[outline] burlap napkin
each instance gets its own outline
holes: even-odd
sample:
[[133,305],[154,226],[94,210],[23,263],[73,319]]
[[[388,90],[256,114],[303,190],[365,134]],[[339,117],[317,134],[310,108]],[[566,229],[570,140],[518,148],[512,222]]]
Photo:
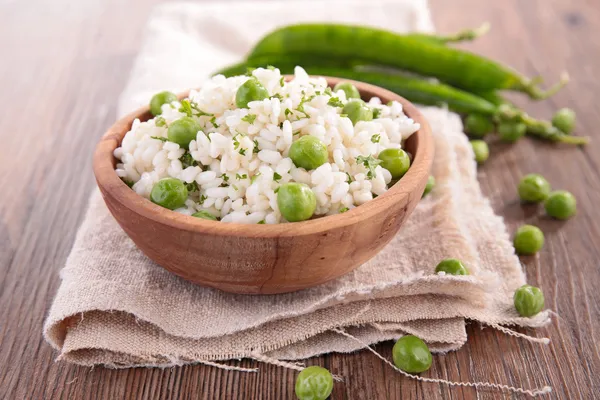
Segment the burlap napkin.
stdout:
[[[169,273],[146,258],[113,220],[97,190],[92,195],[89,208],[65,267],[61,272],[62,283],[51,307],[44,329],[45,338],[59,351],[61,359],[84,365],[103,364],[116,367],[147,366],[165,366],[248,357],[259,359],[300,359],[328,352],[351,352],[364,346],[333,329],[342,328],[364,343],[373,343],[411,333],[425,339],[436,352],[457,349],[466,341],[465,318],[496,326],[503,324],[539,326],[549,321],[547,312],[530,319],[519,318],[512,305],[512,292],[526,282],[503,223],[480,192],[472,152],[458,116],[438,108],[422,108],[435,135],[436,153],[433,169],[437,184],[432,193],[422,201],[398,235],[379,255],[350,274],[321,286],[295,293],[266,296],[233,295],[191,284]],[[294,3],[287,3],[285,8],[271,2],[234,7],[230,5],[205,7],[188,4],[162,6],[154,13],[149,25],[148,36],[122,100],[121,112],[127,111],[159,89],[179,89],[200,84],[198,76],[230,61],[219,52],[206,53],[206,48],[223,46],[224,34],[244,32],[262,20],[259,33],[253,33],[247,44],[276,23],[289,23],[292,19],[329,19],[331,3],[311,3],[311,13]],[[422,1],[384,2],[381,8],[370,3],[345,3],[344,12],[335,18],[350,22],[376,13],[378,25],[396,29],[427,28],[429,19]],[[458,277],[431,274],[437,262],[446,257],[458,257],[467,264],[472,275]],[[186,62],[184,67],[165,71],[164,62]],[[186,61],[185,53],[204,48],[201,58],[196,54]],[[406,22],[425,21],[420,26]]]

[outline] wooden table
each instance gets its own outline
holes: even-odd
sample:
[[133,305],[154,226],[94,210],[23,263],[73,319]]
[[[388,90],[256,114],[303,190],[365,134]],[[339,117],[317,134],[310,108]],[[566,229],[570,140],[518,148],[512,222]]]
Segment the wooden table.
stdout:
[[[126,81],[140,42],[143,25],[155,0],[26,1],[0,1],[0,111],[0,305],[0,399],[151,399],[178,398],[293,399],[294,371],[261,364],[259,374],[234,373],[203,366],[163,369],[90,369],[53,361],[57,355],[41,338],[42,323],[59,283],[59,273],[69,252],[94,182],[91,170],[91,155],[97,139],[114,120],[116,99]],[[461,350],[436,357],[428,376],[461,381],[491,381],[526,387],[553,386],[555,399],[600,399],[600,264],[600,134],[600,109],[596,103],[600,65],[600,3],[596,0],[508,0],[497,2],[431,0],[435,21],[441,31],[450,32],[488,20],[494,26],[490,35],[467,47],[505,62],[530,75],[542,75],[554,81],[564,69],[571,73],[572,83],[552,99],[539,103],[518,102],[534,115],[547,118],[560,106],[571,106],[579,115],[578,132],[596,139],[586,148],[555,146],[526,139],[513,146],[493,145],[491,159],[480,170],[480,181],[498,213],[504,215],[511,230],[524,220],[538,224],[546,233],[547,244],[539,257],[522,258],[529,282],[544,289],[548,306],[560,314],[547,329],[539,331],[553,340],[546,348],[473,324],[468,327],[469,341]],[[332,355],[309,360],[351,378],[335,387],[332,399],[426,399],[499,398],[500,394],[421,383],[401,377],[367,351],[351,355]],[[516,199],[515,184],[524,173],[542,172],[556,188],[571,190],[578,198],[578,216],[565,223],[536,216],[533,207],[522,208]],[[377,345],[376,350],[389,355],[391,343]]]

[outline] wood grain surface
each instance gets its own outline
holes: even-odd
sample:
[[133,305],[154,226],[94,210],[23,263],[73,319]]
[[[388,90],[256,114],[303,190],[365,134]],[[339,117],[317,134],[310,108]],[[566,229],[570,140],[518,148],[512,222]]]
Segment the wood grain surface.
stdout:
[[[55,362],[56,354],[41,338],[43,320],[59,283],[58,273],[66,259],[92,187],[91,157],[96,141],[114,120],[116,99],[126,81],[141,40],[145,20],[156,0],[22,1],[0,0],[0,110],[0,188],[0,399],[290,399],[296,372],[261,364],[259,374],[228,372],[205,366],[190,366],[167,369],[91,369]],[[531,114],[547,118],[558,106],[572,106],[579,115],[578,133],[592,136],[593,142],[585,148],[559,147],[527,139],[513,146],[492,144],[492,157],[480,171],[480,180],[496,211],[505,216],[511,230],[524,221],[539,224],[546,234],[547,244],[539,256],[522,258],[529,282],[544,288],[548,306],[560,314],[549,327],[538,332],[553,339],[548,347],[532,344],[474,324],[468,327],[469,341],[461,350],[436,357],[427,376],[464,381],[491,381],[526,387],[552,385],[552,399],[600,399],[600,246],[600,133],[600,109],[595,101],[600,88],[597,77],[600,65],[600,3],[596,0],[507,0],[498,2],[470,0],[430,0],[438,29],[449,32],[488,20],[493,26],[491,34],[467,47],[510,64],[530,75],[541,74],[549,80],[557,79],[562,70],[569,70],[573,82],[549,101],[531,104],[515,97]],[[365,352],[349,355],[331,355],[308,360],[351,379],[335,386],[332,399],[481,399],[512,398],[493,392],[421,383],[401,377],[372,355]],[[554,187],[570,190],[577,196],[579,215],[564,223],[538,216],[535,207],[522,207],[516,199],[515,185],[521,175],[531,172],[542,172]],[[390,354],[391,342],[375,346],[382,354]],[[240,365],[254,365],[245,359]]]

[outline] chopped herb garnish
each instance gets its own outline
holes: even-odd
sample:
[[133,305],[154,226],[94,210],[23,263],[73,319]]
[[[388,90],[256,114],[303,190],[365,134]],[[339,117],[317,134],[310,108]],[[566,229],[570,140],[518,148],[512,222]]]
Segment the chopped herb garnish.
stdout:
[[361,156],[357,156],[356,159],[357,163],[363,165],[368,169],[367,176],[369,179],[373,179],[375,175],[375,170],[376,166],[380,164],[382,161],[375,158],[371,155],[367,156],[369,157]]
[[257,140],[255,140],[257,139],[253,140],[254,144],[253,151],[253,153],[258,153],[260,151],[259,148],[259,144]]
[[261,174],[260,172],[256,173],[251,179],[251,183],[252,185]]
[[180,101],[181,107],[180,105],[179,112],[185,113],[188,117],[192,117],[193,114],[192,111],[191,105],[189,101],[184,99]]
[[229,180],[229,176],[224,173],[224,174],[221,175],[221,179],[222,178],[224,182],[228,182]]
[[285,78],[282,76],[280,79],[279,83],[281,87],[283,87],[285,83]]
[[380,134],[376,134],[371,137],[371,142],[375,143],[379,143],[381,138],[381,135]]
[[183,169],[184,169],[191,166],[196,166],[200,165],[198,163],[192,156],[189,152],[185,152],[179,159],[181,161]]
[[333,107],[344,107],[344,105],[339,98],[335,97],[331,97],[328,102],[328,106],[329,105]]
[[257,116],[256,114],[247,114],[246,116],[242,117],[242,119],[240,120],[247,122],[251,124],[256,120]]
[[279,124],[279,128],[282,129],[283,129],[283,126],[284,122],[282,122]]
[[289,116],[288,115],[292,113],[292,111],[288,108],[287,107],[284,111],[284,112],[285,117]]
[[213,116],[213,114],[207,113],[200,109],[198,107],[195,103],[190,102],[188,99],[185,99],[180,101],[181,107],[179,108],[179,112],[185,113],[188,117],[197,116]]
[[378,119],[382,111],[380,108],[373,108],[372,111],[373,115],[373,119]]
[[252,76],[253,71],[257,68],[251,67],[247,67],[246,70],[246,74],[244,75],[248,76]]
[[349,211],[349,208],[348,207],[344,207],[340,209],[339,212],[339,213],[343,213]]
[[328,87],[324,90],[324,94],[331,95],[333,94],[332,89],[329,87]]
[[163,142],[167,142],[168,140],[167,138],[155,136],[151,136],[152,139],[155,139]]
[[186,187],[188,191],[188,192],[192,192],[197,191],[199,190],[199,186],[198,186],[197,182],[194,181],[190,183],[186,183]]
[[166,126],[166,122],[164,118],[161,116],[157,116],[154,121],[156,126],[158,127],[162,127]]
[[241,155],[245,155],[246,153],[246,149],[244,148],[240,148],[238,151],[239,154]]
[[353,179],[351,175],[347,172],[346,171],[347,178],[346,182],[349,184],[353,182]]
[[297,111],[304,113],[306,116],[306,112],[304,110],[304,104],[310,101],[315,97],[317,96],[313,95],[309,97],[303,97],[297,107]]
[[273,175],[273,179],[276,183],[277,182],[281,179],[282,179],[282,176],[276,172],[275,171]]
[[214,115],[210,120],[210,122],[215,128],[219,128],[219,124],[216,123],[216,118]]
[[234,189],[234,190],[238,191],[239,190],[237,186],[233,184],[231,185]]
[[280,94],[277,93],[273,95],[272,94],[271,98],[276,98],[280,100],[280,101],[283,100],[283,96]]
[[281,187],[278,187],[274,189],[274,193],[278,193],[278,192],[280,188]]
[[240,145],[239,140],[238,141],[237,137],[242,134],[239,133],[237,134],[233,137],[234,149],[238,149]]
[[249,178],[248,177],[247,174],[243,174],[241,175],[237,173],[236,174],[236,179],[240,180],[245,179]]
[[263,218],[263,220],[260,221],[256,224],[266,224],[266,222]]
[[202,205],[204,202],[208,197],[206,195],[202,194],[199,199],[198,204]]

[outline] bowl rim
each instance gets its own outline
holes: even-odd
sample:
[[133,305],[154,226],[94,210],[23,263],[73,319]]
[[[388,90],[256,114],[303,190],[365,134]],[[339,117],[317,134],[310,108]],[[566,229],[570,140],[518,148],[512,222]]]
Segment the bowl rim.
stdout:
[[[354,80],[315,75],[310,77],[324,77],[330,87],[341,81],[352,82],[361,93],[368,92],[377,97],[400,102],[406,115],[420,124],[419,130],[415,132],[417,143],[411,166],[406,174],[395,184],[383,194],[367,202],[344,213],[331,215],[294,223],[262,224],[222,223],[188,216],[159,206],[138,194],[125,184],[116,173],[113,164],[113,152],[119,146],[124,135],[129,131],[134,120],[149,114],[149,106],[142,107],[126,115],[114,123],[101,138],[96,147],[93,157],[93,171],[104,198],[109,194],[121,205],[147,219],[181,230],[220,236],[240,236],[260,238],[269,238],[311,235],[349,226],[364,221],[380,212],[382,208],[387,209],[392,202],[398,201],[397,196],[410,196],[419,186],[425,175],[428,177],[433,158],[434,145],[429,125],[424,117],[412,103],[397,94],[377,86]],[[189,90],[178,95],[179,99],[187,97]]]

